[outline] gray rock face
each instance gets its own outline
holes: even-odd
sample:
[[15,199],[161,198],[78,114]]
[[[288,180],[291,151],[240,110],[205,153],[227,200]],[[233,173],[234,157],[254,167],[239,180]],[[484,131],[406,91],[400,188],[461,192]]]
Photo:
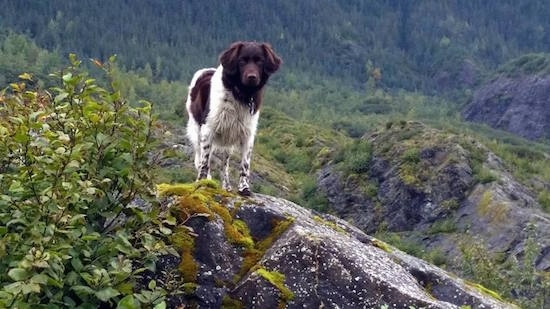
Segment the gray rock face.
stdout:
[[[318,175],[318,184],[329,200],[331,211],[339,217],[351,222],[357,227],[371,234],[381,229],[390,232],[406,232],[410,240],[422,245],[424,250],[437,249],[448,257],[446,263],[451,269],[460,270],[460,240],[480,240],[490,253],[514,259],[521,257],[528,239],[532,238],[541,248],[535,263],[538,270],[548,271],[550,263],[550,215],[542,211],[533,194],[510,174],[495,155],[474,141],[466,141],[471,149],[465,149],[456,140],[456,136],[442,134],[433,129],[415,127],[419,135],[404,142],[390,142],[392,147],[389,151],[385,141],[402,133],[397,131],[368,137],[375,149],[369,172],[351,177],[338,170],[336,166],[326,166]],[[406,143],[417,146],[419,158],[414,172],[421,181],[412,184],[405,181],[402,170],[405,164],[401,156],[406,149]],[[472,149],[481,149],[487,153],[487,158],[480,165],[495,177],[495,181],[481,183],[475,180],[472,163]],[[374,197],[364,192],[364,183],[377,183],[378,189]],[[425,146],[419,141],[429,141]],[[446,224],[442,232],[439,227]]]
[[[228,305],[229,298],[246,308],[276,308],[280,306],[288,308],[379,308],[385,304],[390,308],[458,308],[463,305],[468,305],[472,308],[513,308],[512,306],[481,293],[474,287],[436,267],[416,258],[412,257],[373,238],[346,222],[329,215],[320,216],[285,200],[259,194],[248,200],[233,199],[225,201],[224,206],[234,214],[234,218],[244,221],[249,227],[252,238],[257,242],[264,241],[272,232],[273,226],[268,222],[293,221],[286,229],[261,255],[256,264],[243,274],[238,274],[242,268],[244,249],[228,241],[223,231],[223,220],[218,217],[211,221],[201,217],[189,219],[188,223],[197,235],[194,240],[196,246],[193,253],[199,268],[195,290],[184,296],[168,296],[171,307],[195,305],[201,308],[217,308]],[[175,268],[179,261],[171,261],[172,265],[163,265],[162,269]]]
[[480,88],[474,93],[472,101],[462,113],[465,120],[484,123],[492,127],[507,131],[531,140],[544,139],[550,139],[550,76],[526,76],[518,78],[511,78],[501,77]]

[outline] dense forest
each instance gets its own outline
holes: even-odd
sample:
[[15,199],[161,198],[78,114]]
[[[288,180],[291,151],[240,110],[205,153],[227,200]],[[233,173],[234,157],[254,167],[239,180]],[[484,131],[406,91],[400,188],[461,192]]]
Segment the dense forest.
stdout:
[[373,1],[294,1],[256,2],[223,0],[191,1],[172,0],[157,2],[139,0],[127,1],[82,1],[77,2],[56,0],[48,1],[23,0],[19,1],[3,1],[0,16],[0,27],[23,33],[34,40],[41,47],[64,55],[70,52],[103,60],[115,53],[128,70],[148,69],[154,79],[187,80],[192,72],[199,67],[213,65],[219,52],[234,40],[258,40],[271,42],[284,58],[287,78],[281,82],[284,86],[294,87],[292,78],[313,79],[313,73],[320,74],[321,78],[332,79],[361,88],[372,78],[379,87],[420,91],[433,95],[435,91],[444,91],[472,86],[489,70],[506,61],[523,53],[550,50],[550,34],[547,30],[550,26],[550,4],[546,1],[483,1],[403,1],[395,0]]

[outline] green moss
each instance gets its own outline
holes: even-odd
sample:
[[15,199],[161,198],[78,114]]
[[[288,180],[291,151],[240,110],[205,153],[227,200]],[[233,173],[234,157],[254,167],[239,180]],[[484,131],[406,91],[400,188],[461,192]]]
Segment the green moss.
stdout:
[[269,282],[281,292],[280,297],[282,302],[286,302],[291,300],[294,298],[294,294],[285,284],[285,277],[282,273],[275,271],[269,271],[263,268],[259,268],[254,272],[256,273]]
[[488,295],[498,300],[503,301],[501,295],[496,292],[485,287],[480,284],[467,281],[466,280],[466,285],[477,290],[483,294]]
[[[232,212],[221,204],[224,197],[234,196],[222,190],[216,182],[208,180],[189,184],[177,184],[173,185],[161,184],[157,186],[158,196],[178,195],[178,202],[171,209],[178,219],[180,223],[184,223],[193,216],[207,216],[210,221],[219,217],[223,223],[225,235],[228,242],[243,247],[243,262],[240,272],[235,277],[235,283],[256,265],[265,252],[282,233],[287,230],[294,219],[289,218],[280,220],[273,220],[271,233],[263,239],[256,241],[251,237],[249,229],[245,222],[234,218],[236,211],[242,202],[237,201],[234,205],[234,211]],[[189,230],[184,227],[178,227],[170,237],[170,243],[180,252],[181,260],[178,270],[182,273],[184,282],[196,282],[198,267],[193,255],[194,251],[194,238],[189,234]]]
[[182,275],[184,282],[196,282],[197,279],[198,267],[193,255],[195,246],[194,245],[194,238],[189,234],[189,230],[183,227],[176,227],[173,233],[169,236],[169,241],[180,254],[181,261],[178,267],[179,270]]
[[222,302],[222,308],[227,309],[240,309],[244,308],[244,307],[241,301],[233,299],[229,296],[226,294],[223,299]]
[[227,208],[221,205],[218,199],[234,195],[221,189],[217,182],[210,180],[203,180],[190,184],[177,184],[173,185],[163,184],[157,185],[157,191],[160,196],[171,195],[179,195],[178,204],[170,209],[182,223],[194,216],[201,215],[208,217],[212,221],[218,216],[222,219],[224,227],[225,234],[230,243],[240,245],[246,248],[253,247],[253,242],[245,223],[239,220],[233,220],[233,216]]
[[197,288],[198,288],[198,284],[197,284],[193,282],[187,282],[182,285],[185,295],[194,295]]
[[175,184],[171,184],[161,183],[156,186],[157,192],[157,196],[161,197],[166,196],[174,195],[183,196],[190,194],[202,188],[203,189],[215,190],[221,190],[220,185],[214,180],[208,179],[204,179],[199,181],[191,183]]
[[239,273],[235,281],[237,281],[254,267],[258,262],[264,254],[266,250],[270,248],[274,242],[278,239],[281,234],[287,230],[294,220],[291,218],[280,220],[273,220],[271,233],[263,239],[255,242],[254,246],[244,251],[243,256],[243,262]]
[[379,248],[388,253],[391,253],[392,251],[392,250],[388,244],[382,241],[377,239],[373,239],[371,242],[371,244],[375,247]]
[[245,248],[251,248],[254,246],[254,242],[252,239],[248,230],[248,228],[244,222],[239,220],[239,221],[235,221],[244,223],[238,225],[238,227],[234,224],[224,222],[224,228],[226,236],[230,242],[230,243],[234,244],[239,245]]
[[335,223],[324,219],[317,215],[313,217],[313,220],[322,224],[340,233],[346,234],[347,232],[342,228]]
[[211,208],[212,205],[217,205],[220,203],[215,199],[232,195],[219,187],[219,184],[212,180],[205,179],[197,182],[186,184],[157,184],[157,195],[161,197],[163,196],[178,195],[178,200],[176,205],[170,209],[179,220],[179,222],[184,222],[194,216],[201,215],[207,217],[211,220],[215,219],[214,214]]

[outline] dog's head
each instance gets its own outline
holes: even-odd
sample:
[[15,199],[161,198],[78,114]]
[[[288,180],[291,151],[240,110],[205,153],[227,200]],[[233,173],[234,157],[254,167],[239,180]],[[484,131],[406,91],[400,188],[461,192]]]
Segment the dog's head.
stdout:
[[248,42],[235,42],[226,50],[220,56],[220,62],[224,69],[224,73],[231,76],[238,76],[240,83],[246,87],[261,87],[267,80],[270,75],[277,71],[282,61],[275,53],[270,45],[266,43]]

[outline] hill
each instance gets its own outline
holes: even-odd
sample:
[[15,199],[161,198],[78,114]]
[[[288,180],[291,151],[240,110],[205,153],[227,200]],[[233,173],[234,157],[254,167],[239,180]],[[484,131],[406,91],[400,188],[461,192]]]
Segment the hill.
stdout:
[[[549,242],[550,218],[545,200],[539,200],[536,191],[518,181],[509,173],[510,166],[471,136],[451,133],[445,130],[437,130],[417,122],[401,122],[367,135],[363,138],[372,148],[364,169],[351,171],[343,166],[349,159],[340,162],[336,160],[325,166],[318,174],[317,184],[329,201],[327,211],[347,220],[356,226],[393,244],[408,252],[468,276],[473,276],[487,286],[498,290],[511,297],[516,292],[524,306],[531,306],[529,298],[542,297],[544,285],[538,286],[538,292],[517,292],[523,289],[513,277],[514,270],[512,265],[530,255],[529,250],[533,250],[532,260],[520,262],[530,265],[522,270],[538,273],[542,277],[550,268]],[[543,164],[548,164],[548,159],[544,153],[540,153]]]
[[0,17],[0,27],[25,34],[37,42],[43,48],[63,54],[74,52],[82,56],[104,60],[112,54],[118,54],[127,70],[150,69],[154,78],[187,80],[198,67],[211,66],[220,52],[234,40],[251,39],[271,42],[285,59],[285,71],[310,80],[333,78],[362,89],[370,78],[381,78],[376,82],[384,88],[418,90],[431,94],[475,85],[485,71],[521,54],[549,49],[550,33],[544,30],[550,28],[550,3],[541,0],[524,2],[506,1],[480,3],[476,1],[398,1],[394,0],[374,1],[306,1],[248,2],[223,0],[187,1],[166,0],[159,3],[141,0],[109,2],[88,0],[76,2],[55,0],[42,3],[30,0],[3,1]]

